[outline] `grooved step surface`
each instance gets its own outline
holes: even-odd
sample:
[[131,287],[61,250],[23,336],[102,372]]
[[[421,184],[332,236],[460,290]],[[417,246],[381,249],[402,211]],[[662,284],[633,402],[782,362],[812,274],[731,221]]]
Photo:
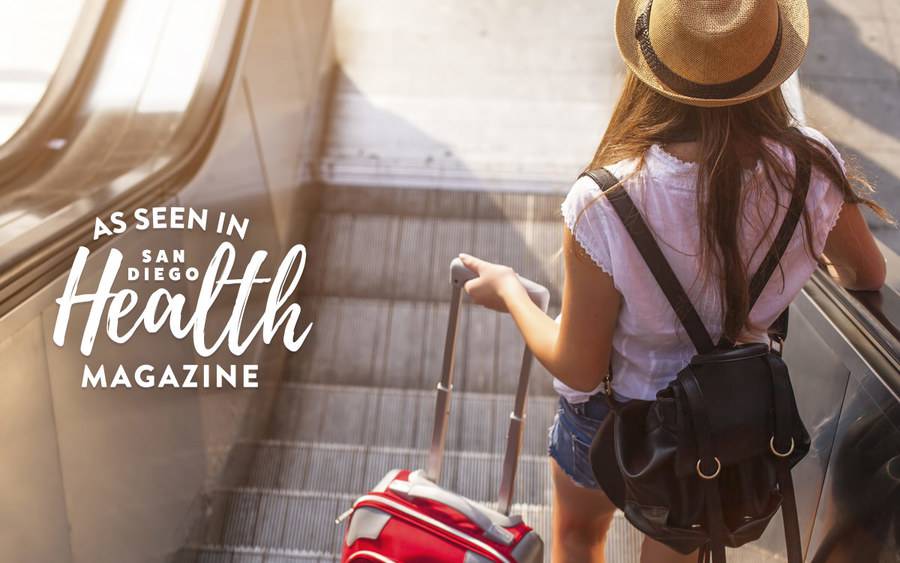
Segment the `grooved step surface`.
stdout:
[[[330,494],[341,494],[347,491],[362,491],[370,489],[390,470],[398,468],[425,468],[427,451],[423,449],[410,449],[394,447],[360,447],[346,444],[266,441],[268,442],[240,444],[235,454],[246,458],[249,469],[244,482],[247,487],[271,490],[275,489],[312,491]],[[502,461],[502,454],[451,450],[446,452],[441,484],[446,487],[478,502],[494,502],[499,486],[499,468]],[[550,504],[550,482],[549,463],[546,455],[522,455],[517,476],[517,501],[526,504]],[[481,479],[472,479],[471,475],[479,475]]]
[[[236,490],[221,493],[215,500],[227,508],[229,516],[202,542],[196,543],[183,550],[177,563],[252,563],[338,561],[340,556],[327,552],[328,546],[341,544],[342,528],[329,521],[327,527],[310,527],[313,523],[305,515],[313,511],[333,511],[334,515],[342,513],[355,497],[312,497],[307,495],[258,490]],[[617,563],[638,560],[642,535],[628,524],[621,513],[616,513],[608,536],[607,560]],[[542,538],[550,538],[550,506],[514,504],[512,513],[521,514]],[[266,523],[264,527],[247,526],[248,522]],[[770,559],[740,559],[762,563]]]
[[448,292],[448,269],[450,260],[462,251],[514,267],[515,271],[551,289],[551,309],[556,307],[562,280],[562,262],[555,256],[561,247],[563,228],[559,207],[564,195],[498,194],[464,191],[393,190],[382,188],[354,188],[326,187],[322,195],[324,210],[317,215],[312,231],[317,237],[309,243],[309,260],[302,284],[306,294],[447,302]]
[[[300,350],[289,357],[285,380],[290,381],[411,389],[433,390],[440,375],[449,308],[449,302],[425,302],[349,297],[316,297],[302,301],[309,310],[303,313],[314,325],[306,342]],[[456,390],[508,394],[514,394],[524,349],[522,338],[509,315],[502,315],[464,302],[461,312],[457,338],[457,356],[453,383]],[[555,397],[550,374],[537,362],[533,362],[529,390],[532,395]]]
[[[560,283],[559,263],[552,259],[560,244],[559,196],[461,191],[398,190],[325,186],[299,301],[313,327],[303,347],[289,359],[266,434],[261,441],[238,444],[231,452],[229,478],[208,498],[207,519],[194,530],[177,563],[203,561],[228,563],[331,560],[340,553],[343,529],[332,521],[393,468],[423,468],[431,439],[436,384],[440,376],[450,300],[449,261],[462,250],[510,265],[555,292]],[[476,501],[493,504],[498,489],[502,456],[524,345],[512,318],[463,302],[457,336],[453,394],[441,484]],[[515,498],[517,511],[548,540],[551,491],[546,437],[559,403],[549,374],[537,362],[533,363]],[[620,523],[615,534],[627,534],[633,530]]]
[[[302,384],[284,383],[278,398],[269,436],[272,440],[334,443],[363,446],[424,449],[430,444],[434,405],[434,391],[319,384]],[[509,413],[512,408],[512,396],[461,392],[453,395],[447,438],[447,449],[459,451],[496,453],[503,451]],[[527,455],[545,455],[547,446],[547,432],[556,411],[556,398],[532,397],[527,401],[522,454]]]

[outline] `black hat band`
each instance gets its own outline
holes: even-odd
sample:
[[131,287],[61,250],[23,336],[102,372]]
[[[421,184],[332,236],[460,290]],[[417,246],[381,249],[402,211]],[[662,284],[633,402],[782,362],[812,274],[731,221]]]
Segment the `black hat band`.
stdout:
[[778,28],[774,44],[765,59],[754,69],[748,73],[732,81],[715,84],[703,84],[692,81],[676,73],[662,62],[658,57],[652,45],[649,32],[649,26],[650,16],[653,0],[648,0],[646,8],[636,21],[635,35],[640,45],[642,55],[653,72],[663,83],[677,93],[685,96],[703,99],[718,100],[734,98],[750,90],[761,82],[769,74],[777,60],[782,41],[782,20],[780,10],[778,17]]

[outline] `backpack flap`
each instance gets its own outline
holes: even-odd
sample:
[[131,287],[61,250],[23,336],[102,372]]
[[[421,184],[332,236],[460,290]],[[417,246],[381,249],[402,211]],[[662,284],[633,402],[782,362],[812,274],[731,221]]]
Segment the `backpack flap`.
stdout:
[[[697,474],[697,463],[700,458],[696,430],[693,420],[689,394],[684,391],[685,379],[690,377],[697,384],[711,435],[713,454],[725,468],[762,455],[771,455],[776,422],[779,414],[786,419],[782,421],[793,444],[793,451],[787,456],[791,467],[809,450],[809,437],[800,418],[792,392],[774,384],[778,369],[787,369],[779,355],[770,352],[764,344],[752,344],[733,349],[696,356],[689,365],[680,372],[677,380],[671,385],[676,407],[679,441],[676,456],[676,472],[679,478]],[[790,443],[775,445],[779,452],[786,452],[791,449]],[[780,414],[775,409],[776,396],[780,403],[786,405]]]
[[684,389],[683,378],[692,377],[698,384],[710,430],[714,454],[723,466],[729,466],[764,453],[768,448],[768,442],[773,430],[771,426],[773,393],[771,377],[767,360],[768,348],[764,345],[751,345],[719,354],[715,353],[699,356],[681,371],[673,387],[677,412],[680,442],[676,456],[676,472],[680,478],[697,474],[697,463],[700,458],[689,398]]

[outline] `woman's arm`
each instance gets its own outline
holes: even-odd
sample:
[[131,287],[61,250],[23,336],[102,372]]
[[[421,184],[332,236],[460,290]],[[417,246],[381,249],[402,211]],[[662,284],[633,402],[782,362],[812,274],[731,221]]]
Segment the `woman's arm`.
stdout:
[[829,271],[839,284],[848,289],[855,290],[876,290],[881,288],[885,281],[886,273],[885,261],[857,204],[844,203],[837,221],[827,237],[824,252],[826,259],[830,264]]
[[608,370],[612,339],[621,302],[621,296],[615,288],[611,277],[591,261],[569,230],[565,229],[563,244],[565,271],[560,324],[558,324],[533,303],[510,268],[488,262],[466,255],[460,256],[466,266],[480,276],[466,283],[465,289],[475,302],[489,308],[510,313],[534,355],[548,371],[571,388],[582,391],[592,391],[600,384]]

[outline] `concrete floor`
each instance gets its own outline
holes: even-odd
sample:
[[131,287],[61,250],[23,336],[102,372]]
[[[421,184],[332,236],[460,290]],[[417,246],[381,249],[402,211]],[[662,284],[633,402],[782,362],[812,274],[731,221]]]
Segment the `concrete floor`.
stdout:
[[[452,0],[387,0],[375,3],[358,0],[338,0],[335,5],[335,35],[341,68],[332,127],[323,164],[323,175],[329,183],[463,189],[564,192],[594,152],[618,93],[622,68],[612,31],[614,0],[572,0],[562,5],[548,0],[473,2],[464,7]],[[824,131],[878,185],[878,199],[900,216],[900,3],[895,0],[810,0],[812,31],[810,50],[799,74],[808,122]],[[873,223],[895,251],[900,250],[898,231]]]
[[[877,187],[877,199],[896,216],[900,216],[900,3],[896,0],[810,0],[811,18],[811,44],[800,74],[803,95],[808,121],[829,136],[849,160],[857,165]],[[896,252],[900,252],[900,237],[897,230],[872,221],[872,226],[879,229],[878,236]]]
[[465,189],[497,189],[565,192],[595,150],[618,92],[621,68],[612,30],[613,2],[577,0],[566,2],[503,0],[479,2],[392,0],[374,3],[363,0],[337,0],[334,19],[337,56],[342,69],[325,160],[325,178],[328,182]]

